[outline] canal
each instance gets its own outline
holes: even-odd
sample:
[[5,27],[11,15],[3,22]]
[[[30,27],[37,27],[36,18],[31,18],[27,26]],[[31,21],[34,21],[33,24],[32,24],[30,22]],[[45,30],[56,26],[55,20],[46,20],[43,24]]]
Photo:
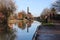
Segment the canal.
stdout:
[[[37,27],[41,24],[42,24],[36,21],[33,21],[33,22],[29,21],[30,22],[24,23],[23,21],[21,21],[15,24],[11,24],[10,26],[12,27],[12,31],[10,33],[7,33],[5,34],[4,32],[3,34],[0,34],[0,40],[32,40],[32,38],[35,32],[36,32]],[[13,26],[13,27],[12,27]]]
[[11,29],[9,32],[4,33],[0,33],[0,40],[60,40],[60,25],[55,25],[47,26],[41,25],[41,23],[37,21],[30,21],[26,22],[22,21],[20,21],[16,23],[10,23],[9,25]]

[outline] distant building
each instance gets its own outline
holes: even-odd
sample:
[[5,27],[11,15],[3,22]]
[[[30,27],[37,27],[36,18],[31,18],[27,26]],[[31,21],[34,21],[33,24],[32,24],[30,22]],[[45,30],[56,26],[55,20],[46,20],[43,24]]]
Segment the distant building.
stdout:
[[33,20],[33,16],[32,15],[30,12],[28,12],[27,17],[28,19]]
[[23,18],[23,14],[20,12],[19,14],[18,12],[18,17],[16,18],[21,19]]
[[18,19],[24,19],[26,15],[27,14],[23,11],[21,12],[19,12],[17,18]]
[[33,20],[33,16],[32,15],[29,11],[29,7],[27,7],[27,15],[26,13],[27,17],[28,20]]
[[33,20],[33,16],[32,15],[29,11],[29,7],[27,7],[27,15],[25,11],[22,11],[18,13],[17,19],[24,20],[22,19]]

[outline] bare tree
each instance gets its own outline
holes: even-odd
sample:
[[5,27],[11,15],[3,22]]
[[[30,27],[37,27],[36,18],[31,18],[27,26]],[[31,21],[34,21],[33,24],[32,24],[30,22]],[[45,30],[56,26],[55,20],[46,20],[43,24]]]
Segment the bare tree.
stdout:
[[[6,28],[7,29],[8,28],[8,18],[10,16],[10,14],[13,14],[16,9],[16,7],[14,2],[14,0],[0,0],[0,14],[2,14],[0,15],[0,27],[3,27],[5,29]],[[1,17],[1,15],[4,17]],[[3,22],[1,23],[1,21]],[[3,24],[1,25],[1,24]],[[3,20],[2,20],[3,19]],[[3,26],[2,26],[3,25]]]
[[45,18],[46,15],[47,17],[50,13],[50,9],[46,8],[45,8],[41,14],[40,17],[40,19],[44,20]]
[[13,0],[0,0],[0,11],[5,12],[3,13],[7,15],[5,16],[8,16],[16,10],[15,3],[14,4]]
[[56,11],[60,12],[60,0],[56,0],[56,1],[52,3],[52,8],[55,8],[56,10]]

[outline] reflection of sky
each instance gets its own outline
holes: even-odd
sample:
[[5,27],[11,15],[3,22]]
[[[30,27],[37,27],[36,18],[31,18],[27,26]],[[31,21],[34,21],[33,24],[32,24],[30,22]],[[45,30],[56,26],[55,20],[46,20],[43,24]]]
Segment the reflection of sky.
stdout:
[[23,30],[22,31],[19,27],[18,29],[17,25],[13,27],[17,27],[16,29],[17,31],[16,36],[17,34],[17,38],[15,39],[20,40],[32,40],[33,35],[36,30],[37,26],[41,25],[40,24],[40,23],[35,21],[35,22],[32,23],[31,27],[29,27],[29,32],[27,32],[27,28],[26,28]]
[[51,6],[51,3],[55,0],[15,0],[16,3],[18,7],[17,6],[18,11],[25,10],[26,11],[27,10],[27,6],[29,6],[30,10],[31,13],[35,16],[39,16],[43,9]]

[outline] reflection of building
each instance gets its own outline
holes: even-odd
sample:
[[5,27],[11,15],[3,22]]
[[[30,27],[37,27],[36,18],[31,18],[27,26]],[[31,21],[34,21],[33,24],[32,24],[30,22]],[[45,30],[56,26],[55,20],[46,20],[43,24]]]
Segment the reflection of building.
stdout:
[[30,28],[32,23],[34,23],[32,21],[28,21],[27,24],[27,32],[29,32],[29,28]]
[[25,25],[24,20],[23,22],[22,20],[18,22],[18,27],[22,29],[25,29],[26,27],[26,23]]

